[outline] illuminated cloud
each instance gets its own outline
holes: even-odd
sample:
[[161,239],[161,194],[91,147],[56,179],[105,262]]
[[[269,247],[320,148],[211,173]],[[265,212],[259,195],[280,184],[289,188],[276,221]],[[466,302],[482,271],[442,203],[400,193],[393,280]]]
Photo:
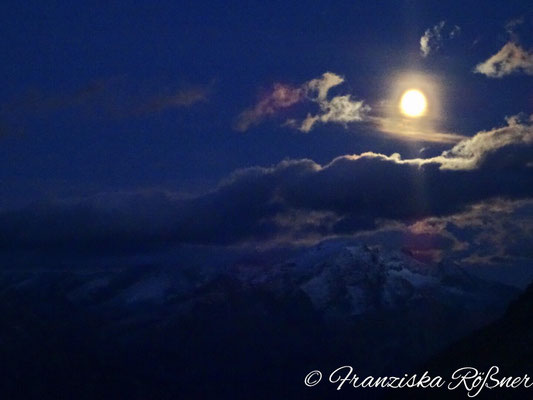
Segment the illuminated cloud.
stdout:
[[371,108],[362,101],[356,101],[352,100],[351,95],[336,96],[329,100],[327,98],[328,91],[333,87],[339,85],[344,82],[343,78],[327,71],[321,78],[315,79],[307,83],[307,92],[312,94],[316,90],[316,97],[310,97],[313,101],[319,104],[321,112],[315,115],[308,114],[306,118],[300,123],[299,130],[305,132],[309,132],[317,122],[327,123],[334,122],[344,124],[361,121],[365,118],[365,114],[369,112]]
[[[524,147],[527,148],[533,144],[533,128],[532,117],[523,122],[520,116],[507,117],[507,126],[502,127],[480,132],[471,138],[463,140],[456,145],[450,150],[446,151],[440,156],[424,161],[425,162],[436,162],[440,163],[442,169],[457,170],[471,170],[477,168],[492,155],[505,148],[512,146]],[[528,157],[527,153],[522,155],[517,149],[516,151],[517,155],[506,162],[515,162],[519,163],[523,161],[522,156]],[[533,155],[529,155],[529,160],[525,161],[526,165],[533,160]]]
[[234,127],[237,131],[244,132],[252,126],[261,122],[267,117],[293,105],[304,101],[317,103],[320,109],[319,113],[313,115],[309,113],[305,119],[300,120],[293,118],[288,120],[285,125],[293,126],[303,132],[309,132],[318,122],[325,123],[332,122],[344,124],[363,120],[370,107],[362,101],[353,101],[350,95],[336,96],[328,100],[327,96],[330,89],[343,83],[345,78],[330,72],[326,72],[320,77],[309,81],[298,87],[293,87],[281,84],[275,84],[273,90],[264,97],[253,107],[242,112],[238,117]]
[[474,69],[474,73],[479,73],[491,78],[500,78],[515,73],[523,73],[529,75],[533,75],[533,52],[527,51],[517,44],[511,41],[503,46],[498,52],[485,61],[477,65]]
[[421,121],[408,120],[404,118],[386,117],[370,117],[369,121],[375,124],[378,130],[399,139],[406,141],[433,143],[453,144],[465,139],[465,136],[453,133],[436,130],[431,123],[424,123]]
[[314,79],[304,84],[304,88],[305,88],[307,92],[316,92],[316,100],[321,101],[326,100],[328,92],[330,89],[343,83],[345,79],[340,76],[330,72],[326,72],[319,78]]
[[332,97],[331,101],[325,100],[319,102],[322,113],[315,115],[308,115],[302,122],[299,129],[304,132],[308,132],[312,129],[316,122],[320,122],[324,123],[333,122],[345,124],[351,122],[363,121],[366,113],[370,111],[370,106],[366,105],[363,101],[353,101],[350,95]]
[[431,51],[433,45],[433,49],[437,47],[441,39],[441,31],[445,25],[445,21],[441,21],[440,23],[431,28],[426,30],[424,34],[420,39],[420,49],[423,57],[427,57]]
[[420,50],[423,57],[427,57],[430,53],[436,51],[441,47],[442,43],[445,38],[450,39],[454,39],[460,34],[461,28],[456,25],[446,30],[446,21],[442,21],[437,24],[431,28],[427,29],[424,34],[420,39]]

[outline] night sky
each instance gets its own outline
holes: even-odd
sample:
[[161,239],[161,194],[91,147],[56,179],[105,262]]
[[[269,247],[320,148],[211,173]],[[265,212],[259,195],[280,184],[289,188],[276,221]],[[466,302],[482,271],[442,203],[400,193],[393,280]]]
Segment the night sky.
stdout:
[[[116,2],[2,2],[0,32],[1,63],[0,110],[0,252],[5,263],[46,263],[108,255],[147,256],[189,245],[236,247],[300,246],[333,237],[352,236],[371,244],[407,248],[428,263],[448,259],[496,270],[499,278],[524,285],[524,266],[531,265],[533,232],[533,6],[530,1],[404,1],[309,2],[280,1]],[[419,115],[411,115],[399,106],[402,95],[414,88],[425,100]],[[520,272],[502,275],[498,268]]]

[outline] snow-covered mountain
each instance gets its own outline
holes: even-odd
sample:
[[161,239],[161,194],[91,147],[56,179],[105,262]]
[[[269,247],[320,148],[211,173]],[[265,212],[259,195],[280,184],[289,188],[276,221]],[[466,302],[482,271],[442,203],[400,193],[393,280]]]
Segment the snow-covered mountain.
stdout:
[[403,252],[391,252],[368,247],[364,244],[352,241],[334,240],[321,243],[303,252],[286,263],[259,269],[244,265],[237,269],[236,276],[244,282],[259,286],[269,287],[281,293],[301,290],[308,296],[316,309],[328,315],[335,315],[340,318],[348,318],[374,312],[404,307],[414,307],[419,303],[430,300],[450,304],[456,303],[461,308],[474,310],[483,308],[489,304],[500,301],[499,297],[509,295],[515,291],[500,284],[493,284],[472,276],[458,265],[443,263],[436,265],[428,265],[420,262]]
[[[278,382],[279,398],[298,394],[304,374],[313,366],[325,369],[348,363],[363,373],[406,372],[454,341],[500,316],[518,292],[509,287],[475,278],[455,264],[426,265],[404,253],[385,251],[350,240],[330,240],[295,252],[282,262],[266,253],[258,253],[224,265],[207,264],[191,267],[187,265],[147,266],[92,270],[4,270],[0,272],[0,301],[4,323],[0,338],[16,349],[4,356],[5,364],[31,362],[41,367],[42,376],[19,376],[20,371],[9,368],[0,370],[6,382],[33,380],[33,386],[44,390],[54,387],[49,381],[67,375],[72,387],[59,386],[71,395],[87,385],[94,391],[113,391],[114,380],[87,380],[87,373],[96,369],[115,378],[135,380],[137,389],[128,398],[150,398],[155,387],[165,387],[169,398],[178,393],[188,393],[190,398],[240,398],[231,388],[247,388],[248,393],[260,393],[263,384]],[[225,382],[215,396],[212,388],[192,384],[199,381]],[[35,350],[33,340],[42,341],[50,353]],[[55,360],[52,371],[44,354]]]

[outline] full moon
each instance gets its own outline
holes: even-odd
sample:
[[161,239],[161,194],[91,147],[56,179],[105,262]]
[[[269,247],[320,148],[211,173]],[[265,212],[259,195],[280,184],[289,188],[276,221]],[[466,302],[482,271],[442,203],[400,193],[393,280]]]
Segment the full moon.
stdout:
[[410,117],[419,117],[425,114],[427,104],[426,98],[421,91],[414,89],[410,89],[403,94],[401,98],[400,104],[400,108],[402,113]]

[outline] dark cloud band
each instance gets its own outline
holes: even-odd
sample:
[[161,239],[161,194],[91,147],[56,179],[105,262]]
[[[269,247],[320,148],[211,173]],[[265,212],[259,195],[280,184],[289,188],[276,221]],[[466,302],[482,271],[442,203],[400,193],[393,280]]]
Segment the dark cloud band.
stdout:
[[[443,216],[458,212],[468,205],[494,198],[520,199],[533,197],[533,169],[529,166],[532,160],[533,130],[530,122],[520,122],[517,118],[508,120],[508,126],[479,134],[460,143],[440,156],[429,159],[402,160],[399,155],[386,156],[374,153],[342,156],[323,166],[307,159],[284,161],[270,168],[256,167],[236,171],[211,192],[191,199],[181,199],[162,193],[115,194],[82,200],[42,205],[0,215],[0,248],[5,251],[24,249],[87,251],[128,251],[177,245],[181,243],[230,244],[253,240],[278,238],[297,230],[302,234],[330,235],[371,228],[373,221],[381,219],[409,221],[431,216]],[[290,215],[298,215],[291,227]]]

